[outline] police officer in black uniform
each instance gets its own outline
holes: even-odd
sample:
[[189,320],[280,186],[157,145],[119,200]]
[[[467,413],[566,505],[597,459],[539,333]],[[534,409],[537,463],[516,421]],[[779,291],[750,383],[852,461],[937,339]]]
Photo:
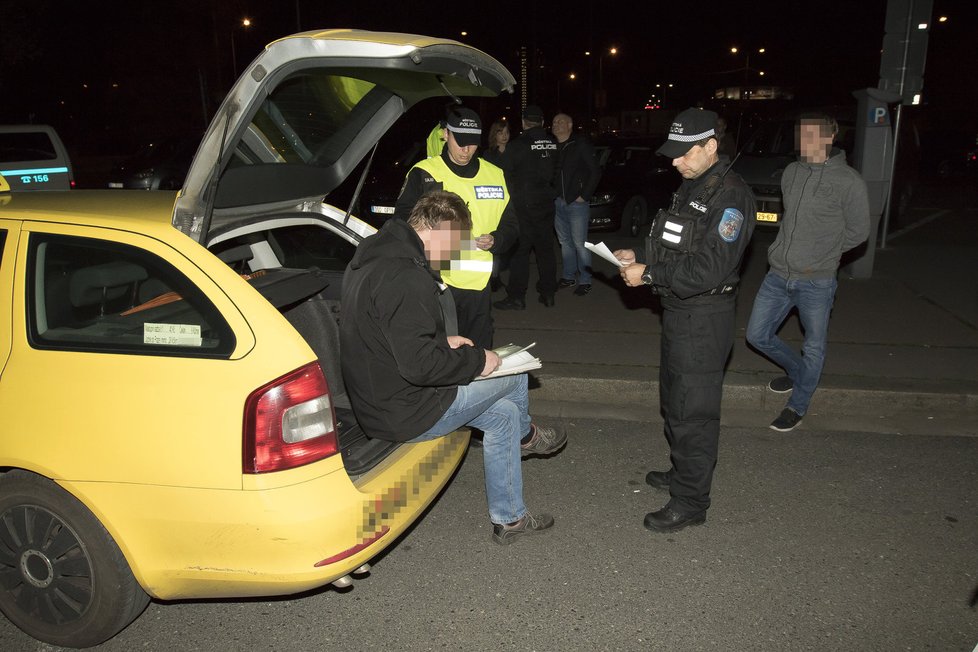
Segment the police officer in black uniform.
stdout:
[[492,304],[499,310],[524,309],[529,279],[529,258],[531,249],[535,251],[539,279],[537,286],[539,301],[548,307],[553,306],[556,289],[556,259],[554,243],[554,219],[555,209],[552,184],[554,174],[557,143],[543,128],[544,116],[539,106],[529,105],[524,111],[522,120],[523,132],[506,148],[507,160],[504,169],[519,224],[519,241],[511,258],[506,298]]
[[715,113],[693,108],[681,112],[671,125],[667,141],[657,151],[668,158],[684,179],[667,210],[660,210],[647,237],[643,265],[632,250],[619,250],[614,253],[623,264],[621,275],[628,287],[649,286],[661,299],[663,314],[660,371],[660,400],[666,437],[670,446],[672,466],[668,471],[649,471],[645,482],[656,488],[670,490],[670,499],[664,507],[645,516],[644,527],[657,532],[669,532],[704,523],[710,502],[710,488],[717,457],[724,366],[733,347],[735,303],[742,257],[752,234],[755,217],[755,201],[748,186],[730,168],[730,159],[718,154]]

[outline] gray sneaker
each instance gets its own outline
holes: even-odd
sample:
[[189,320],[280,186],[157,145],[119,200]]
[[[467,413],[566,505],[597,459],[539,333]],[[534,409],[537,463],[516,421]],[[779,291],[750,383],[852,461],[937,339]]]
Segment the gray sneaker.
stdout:
[[558,431],[552,428],[541,427],[531,423],[531,428],[534,434],[530,441],[521,445],[521,456],[540,455],[548,455],[556,452],[562,448],[566,443],[567,438],[566,431]]
[[512,524],[507,525],[497,524],[493,524],[492,540],[499,545],[508,545],[524,534],[536,534],[548,529],[554,525],[554,518],[549,514],[543,513],[536,517],[527,512],[521,519]]

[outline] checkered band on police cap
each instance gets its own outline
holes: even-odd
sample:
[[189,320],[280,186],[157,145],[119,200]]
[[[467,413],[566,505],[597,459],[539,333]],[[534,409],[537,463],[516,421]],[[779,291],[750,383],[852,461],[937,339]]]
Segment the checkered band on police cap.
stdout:
[[658,154],[673,158],[678,158],[684,156],[694,144],[706,138],[716,135],[716,122],[718,117],[715,112],[693,108],[689,108],[678,115],[671,124],[667,140],[657,151]]

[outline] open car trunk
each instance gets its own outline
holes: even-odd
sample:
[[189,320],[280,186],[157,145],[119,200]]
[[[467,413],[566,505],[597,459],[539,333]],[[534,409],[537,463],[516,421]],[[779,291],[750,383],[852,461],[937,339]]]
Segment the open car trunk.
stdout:
[[[271,302],[301,334],[318,357],[333,397],[344,464],[352,478],[364,474],[397,447],[396,443],[368,439],[358,425],[349,404],[341,372],[338,323],[343,257],[374,229],[323,199],[345,183],[396,121],[418,103],[440,97],[447,103],[460,102],[462,97],[492,97],[513,89],[516,80],[497,60],[471,46],[451,40],[416,35],[346,30],[323,30],[293,35],[269,44],[240,77],[214,117],[201,142],[174,207],[172,226],[204,245],[241,273],[248,270],[251,284]],[[317,249],[314,238],[296,237],[302,255],[289,257],[284,241],[276,241],[275,233],[299,228],[324,229],[345,239],[345,245]]]
[[277,308],[306,341],[315,353],[326,378],[335,413],[338,438],[345,468],[353,479],[367,472],[398,447],[399,443],[368,438],[358,424],[349,401],[342,375],[339,332],[340,302],[336,297],[338,291],[329,280],[332,275],[314,270],[279,268],[253,273],[250,283]]

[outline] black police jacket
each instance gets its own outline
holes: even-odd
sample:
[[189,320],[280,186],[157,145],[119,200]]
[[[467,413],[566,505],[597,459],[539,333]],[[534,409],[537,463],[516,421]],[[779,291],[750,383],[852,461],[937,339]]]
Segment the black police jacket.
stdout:
[[555,169],[557,152],[557,143],[542,126],[528,128],[507,147],[506,154],[507,159],[503,167],[506,177],[507,184],[517,211],[518,218],[522,220],[545,219],[552,219],[554,208],[554,190],[552,184]]
[[729,170],[729,159],[722,157],[717,163],[696,179],[685,180],[674,194],[670,210],[659,210],[647,239],[645,255],[648,273],[651,277],[653,291],[662,296],[665,305],[691,305],[715,301],[718,297],[735,293],[739,280],[741,262],[753,232],[755,221],[755,201],[750,189],[737,174]]

